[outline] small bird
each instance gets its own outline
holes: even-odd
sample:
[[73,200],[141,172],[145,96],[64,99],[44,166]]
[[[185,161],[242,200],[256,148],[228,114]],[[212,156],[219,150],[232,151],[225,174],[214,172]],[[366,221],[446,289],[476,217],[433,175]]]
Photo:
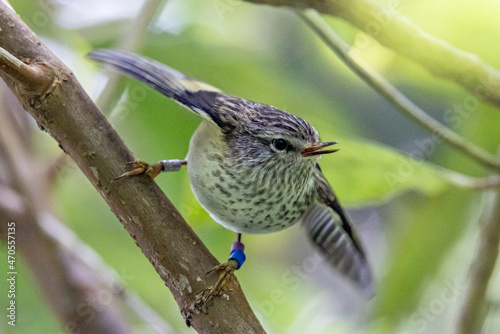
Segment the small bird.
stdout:
[[218,294],[230,275],[245,262],[244,246],[241,242],[241,233],[257,234],[280,231],[301,221],[312,242],[324,256],[327,262],[358,286],[366,296],[372,297],[374,291],[371,271],[362,247],[346,213],[343,209],[318,164],[318,159],[323,155],[338,151],[333,149],[326,149],[337,142],[321,142],[314,127],[301,118],[273,107],[229,95],[212,86],[189,77],[156,61],[128,52],[104,49],[88,53],[89,58],[112,65],[121,72],[140,80],[164,95],[173,99],[203,118],[191,139],[186,160],[164,160],[152,165],[139,161],[133,162],[132,170],[119,176],[121,178],[145,173],[154,178],[162,171],[176,171],[186,164],[192,190],[197,200],[216,222],[238,234],[238,241],[234,242],[229,261],[215,268],[223,271],[216,285],[205,297],[205,301]]

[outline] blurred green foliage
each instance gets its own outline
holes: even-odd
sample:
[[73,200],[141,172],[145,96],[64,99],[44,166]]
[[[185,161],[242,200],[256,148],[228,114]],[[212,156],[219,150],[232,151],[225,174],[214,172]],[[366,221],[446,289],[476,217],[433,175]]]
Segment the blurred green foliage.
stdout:
[[[378,294],[372,301],[366,301],[328,269],[307,267],[314,254],[297,227],[271,235],[245,236],[249,261],[237,275],[249,299],[270,332],[346,333],[351,332],[402,333],[446,333],[454,323],[448,319],[459,307],[463,292],[442,310],[426,318],[423,313],[437,296],[424,293],[436,285],[438,292],[446,288],[443,282],[459,277],[465,282],[469,260],[456,261],[457,241],[465,242],[470,255],[474,250],[472,226],[476,226],[482,211],[480,192],[456,188],[441,177],[434,164],[475,176],[484,176],[489,173],[405,119],[344,67],[290,11],[236,2],[190,0],[185,2],[169,1],[161,20],[144,38],[141,53],[238,96],[272,105],[305,118],[317,128],[324,140],[338,140],[341,151],[319,162],[341,201],[351,207],[378,281]],[[92,247],[123,277],[126,287],[135,291],[180,332],[188,332],[173,299],[152,267],[97,193],[75,167],[69,167],[60,177],[53,201],[57,213],[80,238]],[[435,117],[492,152],[496,150],[500,137],[500,112],[480,102],[468,105],[468,93],[454,85],[432,76],[423,69],[382,48],[373,41],[361,51],[361,56]],[[153,162],[161,159],[184,158],[190,137],[199,122],[198,118],[173,102],[139,83],[127,80],[121,87],[127,93],[111,122],[138,159]],[[399,11],[427,31],[479,56],[500,68],[497,20],[500,9],[498,3],[457,1],[405,1],[400,1]],[[54,7],[50,1],[14,0],[12,4],[23,18],[75,72],[90,94],[96,94],[97,73],[104,70],[84,59],[85,53],[98,48],[116,48],[131,20],[115,16],[107,21],[72,29],[60,26],[54,18],[66,2]],[[219,260],[224,261],[235,235],[215,224],[196,202],[190,191],[186,172],[158,176],[157,182]],[[41,301],[38,292],[24,297],[19,326],[25,329],[38,328],[39,333],[59,332],[60,328]],[[328,20],[350,43],[355,43],[360,34],[343,22]],[[33,144],[56,157],[60,151],[47,135]],[[40,288],[26,277],[22,280],[23,289],[35,291]],[[445,113],[452,113],[456,105],[466,111],[451,120]],[[37,17],[47,17],[46,24],[37,24]]]

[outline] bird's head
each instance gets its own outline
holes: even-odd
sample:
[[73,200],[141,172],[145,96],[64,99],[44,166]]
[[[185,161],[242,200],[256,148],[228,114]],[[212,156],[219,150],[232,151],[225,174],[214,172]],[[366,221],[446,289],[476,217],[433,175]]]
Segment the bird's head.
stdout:
[[269,106],[260,104],[256,106],[266,109],[257,109],[252,113],[247,113],[245,118],[240,120],[237,127],[232,132],[229,146],[233,156],[240,165],[251,165],[274,166],[279,165],[287,167],[315,166],[317,160],[321,155],[336,152],[336,149],[325,149],[338,142],[321,142],[314,127],[300,117],[290,114]]

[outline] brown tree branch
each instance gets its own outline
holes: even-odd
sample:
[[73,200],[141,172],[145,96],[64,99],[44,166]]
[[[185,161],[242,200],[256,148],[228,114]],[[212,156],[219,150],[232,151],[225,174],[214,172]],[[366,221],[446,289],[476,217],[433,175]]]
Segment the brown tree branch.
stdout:
[[448,43],[428,34],[402,16],[397,13],[397,2],[392,3],[393,8],[385,8],[370,0],[244,0],[244,1],[275,6],[287,6],[301,9],[312,8],[321,13],[341,18],[360,30],[371,36],[380,44],[414,61],[432,73],[445,79],[450,80],[462,86],[478,98],[500,107],[500,71],[483,62],[475,55],[456,48]]
[[[93,249],[84,243],[64,224],[52,215],[50,203],[54,173],[48,168],[39,168],[47,165],[48,159],[32,153],[33,142],[31,132],[37,130],[32,126],[27,124],[30,116],[24,112],[17,99],[1,80],[0,88],[0,160],[4,163],[0,164],[0,218],[0,235],[7,241],[7,223],[19,223],[16,235],[18,250],[22,254],[40,286],[40,290],[49,304],[69,331],[84,333],[129,333],[130,324],[125,321],[122,304],[142,319],[144,324],[153,332],[161,334],[174,333],[173,329],[138,296],[124,287],[117,273],[107,265]],[[26,233],[35,241],[25,242]],[[32,170],[27,176],[24,171],[28,169]],[[25,188],[29,193],[20,193]],[[43,249],[42,245],[51,245]],[[22,163],[30,165],[22,167]]]
[[192,312],[191,308],[196,299],[195,295],[217,280],[217,276],[206,276],[207,271],[218,263],[187,224],[164,194],[148,176],[130,178],[117,182],[110,182],[123,172],[125,164],[135,159],[113,129],[86,94],[72,74],[42,43],[39,39],[4,2],[0,2],[0,46],[19,59],[37,59],[30,66],[44,66],[52,71],[50,87],[40,92],[40,88],[22,77],[11,77],[4,72],[0,74],[41,128],[46,130],[75,162],[105,200],[170,289],[183,314],[199,333],[264,333],[262,327],[250,308],[236,280],[232,280],[231,289],[226,292],[228,298],[215,298],[209,307],[207,314]]
[[[115,296],[110,292],[107,304],[99,303],[99,296],[105,288],[100,282],[96,274],[86,269],[67,252],[63,251],[50,235],[44,232],[43,227],[54,221],[47,208],[48,191],[45,186],[46,178],[40,176],[36,161],[29,159],[28,147],[24,142],[25,138],[16,135],[15,131],[20,131],[13,118],[6,107],[5,94],[1,94],[0,100],[0,156],[3,162],[0,172],[4,178],[3,183],[9,182],[10,186],[0,184],[0,235],[7,240],[7,224],[16,224],[14,238],[16,249],[24,258],[48,304],[66,329],[71,332],[112,334],[117,333],[131,333],[126,322],[118,310]],[[2,93],[8,92],[8,89],[2,81],[0,89]],[[28,175],[24,171],[33,169]]]

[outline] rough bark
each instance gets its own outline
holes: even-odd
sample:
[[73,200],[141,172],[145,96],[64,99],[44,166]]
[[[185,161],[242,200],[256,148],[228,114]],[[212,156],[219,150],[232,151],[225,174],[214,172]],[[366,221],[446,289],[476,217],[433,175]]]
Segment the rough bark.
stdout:
[[119,182],[110,182],[124,171],[126,163],[135,159],[117,134],[87,95],[70,70],[46,48],[40,40],[5,3],[0,1],[0,46],[28,66],[32,71],[14,71],[10,61],[0,63],[0,75],[18,98],[27,112],[35,119],[39,127],[53,137],[64,152],[70,156],[104,199],[170,289],[184,316],[190,315],[189,322],[199,333],[264,333],[263,329],[248,304],[235,278],[226,293],[227,298],[215,298],[208,308],[208,313],[189,312],[198,293],[216,281],[216,275],[206,276],[207,271],[218,263],[187,224],[169,200],[148,176],[128,178]]

